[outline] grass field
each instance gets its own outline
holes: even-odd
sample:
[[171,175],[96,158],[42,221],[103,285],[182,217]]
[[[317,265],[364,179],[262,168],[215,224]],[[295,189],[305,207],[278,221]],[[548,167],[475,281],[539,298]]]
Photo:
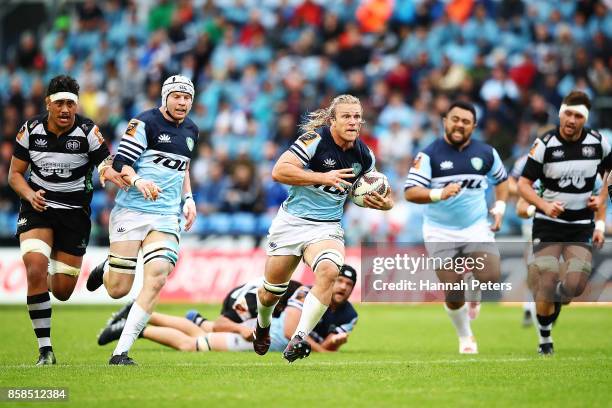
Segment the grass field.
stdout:
[[[95,306],[54,307],[52,335],[58,366],[38,368],[33,366],[37,356],[34,335],[24,306],[0,307],[0,387],[69,387],[69,403],[0,403],[0,408],[11,406],[154,407],[207,407],[332,406],[336,407],[409,406],[579,406],[583,407],[612,406],[612,308],[570,307],[564,309],[553,332],[557,355],[548,359],[536,355],[536,336],[534,330],[520,327],[520,308],[486,304],[473,326],[479,342],[480,354],[474,357],[458,355],[454,331],[441,306],[359,305],[359,322],[347,345],[340,353],[316,354],[290,365],[284,362],[279,353],[271,353],[263,357],[250,353],[180,353],[144,340],[137,341],[130,355],[139,363],[139,367],[108,367],[107,362],[114,345],[98,347],[95,335],[115,308]],[[159,311],[181,315],[192,306],[182,305],[161,305]],[[217,306],[201,306],[201,310],[212,317],[218,310]]]

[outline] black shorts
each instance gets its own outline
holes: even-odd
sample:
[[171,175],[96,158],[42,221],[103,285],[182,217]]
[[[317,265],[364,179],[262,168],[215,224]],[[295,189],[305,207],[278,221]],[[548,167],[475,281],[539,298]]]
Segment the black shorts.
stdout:
[[28,202],[21,201],[16,237],[27,231],[38,228],[50,228],[53,232],[53,243],[52,248],[76,256],[82,256],[86,253],[86,248],[89,242],[91,227],[90,211],[89,207],[85,208],[71,209],[57,209],[49,207],[46,211],[41,212],[35,211]]
[[565,243],[583,246],[588,248],[592,248],[592,238],[594,230],[594,223],[586,224],[564,224],[538,219],[534,219],[532,231],[533,251],[537,252],[549,245],[557,243]]

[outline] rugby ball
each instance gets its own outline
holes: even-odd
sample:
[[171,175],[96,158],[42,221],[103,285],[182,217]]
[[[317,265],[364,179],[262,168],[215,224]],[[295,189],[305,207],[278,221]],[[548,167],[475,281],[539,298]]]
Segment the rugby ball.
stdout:
[[351,189],[349,196],[352,202],[361,207],[366,207],[364,203],[364,198],[369,194],[376,192],[382,196],[386,196],[390,189],[390,186],[387,178],[383,173],[372,171],[364,174],[355,181]]

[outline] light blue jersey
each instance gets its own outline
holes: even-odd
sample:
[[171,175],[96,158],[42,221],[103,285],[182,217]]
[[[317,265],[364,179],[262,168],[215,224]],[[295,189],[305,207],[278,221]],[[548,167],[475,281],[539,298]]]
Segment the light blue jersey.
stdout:
[[[358,138],[353,147],[344,151],[335,143],[330,132],[329,127],[325,126],[312,133],[307,133],[299,137],[288,150],[299,158],[305,168],[317,172],[327,172],[347,168],[352,168],[356,176],[346,181],[352,184],[361,175],[374,169],[375,159],[370,149]],[[342,192],[331,186],[315,185],[313,186],[290,186],[288,197],[283,204],[283,208],[290,214],[307,220],[324,221],[338,221],[342,218],[344,203],[348,194],[348,190]]]
[[454,197],[428,205],[424,214],[424,224],[436,227],[457,230],[466,228],[478,223],[487,221],[488,211],[485,194],[490,179],[495,185],[507,180],[507,174],[499,155],[493,147],[479,141],[473,140],[461,151],[448,143],[443,139],[438,139],[418,154],[406,180],[405,190],[416,186],[431,188],[442,188],[451,183],[459,183],[462,187],[461,191]]
[[142,212],[166,215],[180,214],[180,207],[184,178],[190,162],[195,153],[195,147],[198,136],[198,128],[188,117],[178,126],[174,123],[166,120],[158,109],[152,109],[142,113],[130,121],[126,131],[119,145],[114,161],[114,169],[120,169],[123,164],[133,167],[139,176],[152,181],[163,190],[155,201],[145,199],[136,187],[132,187],[127,191],[119,190],[116,197],[116,206]]

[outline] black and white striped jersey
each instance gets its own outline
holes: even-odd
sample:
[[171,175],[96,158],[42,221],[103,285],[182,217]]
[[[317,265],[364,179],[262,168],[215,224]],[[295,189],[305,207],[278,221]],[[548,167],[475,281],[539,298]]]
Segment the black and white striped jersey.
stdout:
[[550,218],[538,209],[534,218],[564,224],[591,224],[594,217],[594,212],[587,208],[587,202],[593,191],[598,173],[612,168],[612,158],[610,144],[595,130],[584,128],[580,139],[575,142],[568,142],[559,135],[559,127],[548,132],[536,140],[530,150],[522,175],[532,181],[541,180],[542,196],[547,202],[558,201],[564,203],[565,211],[557,218]]
[[59,136],[52,133],[47,129],[47,114],[43,114],[26,121],[17,135],[14,151],[14,157],[30,163],[30,172],[28,183],[36,191],[40,189],[45,190],[45,199],[50,207],[64,209],[88,207],[91,201],[93,188],[92,179],[93,168],[103,161],[110,153],[102,135],[97,126],[89,119],[76,114],[75,125],[67,132]]

